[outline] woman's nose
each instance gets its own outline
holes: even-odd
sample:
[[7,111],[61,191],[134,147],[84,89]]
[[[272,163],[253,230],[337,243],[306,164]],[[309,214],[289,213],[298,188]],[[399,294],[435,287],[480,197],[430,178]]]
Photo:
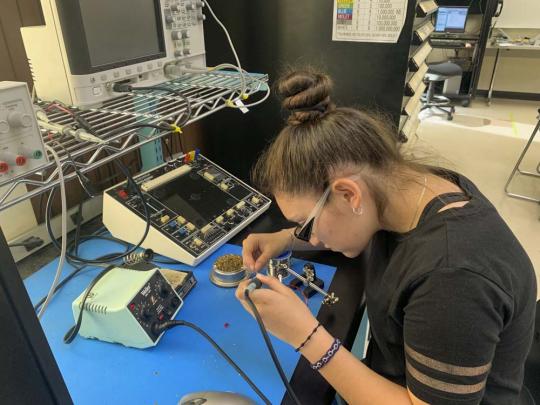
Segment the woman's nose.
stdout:
[[315,246],[319,245],[320,241],[315,234],[312,234],[310,238],[310,239],[309,243],[314,246]]

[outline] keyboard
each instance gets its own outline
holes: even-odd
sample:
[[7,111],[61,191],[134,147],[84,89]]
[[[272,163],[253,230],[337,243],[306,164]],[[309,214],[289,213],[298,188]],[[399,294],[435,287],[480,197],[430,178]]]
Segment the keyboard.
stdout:
[[434,32],[430,35],[432,39],[451,40],[475,41],[479,40],[479,36],[478,35],[466,34],[458,34],[440,33]]
[[472,48],[477,41],[456,39],[442,39],[430,38],[430,42],[433,47],[444,48],[442,47],[455,48]]

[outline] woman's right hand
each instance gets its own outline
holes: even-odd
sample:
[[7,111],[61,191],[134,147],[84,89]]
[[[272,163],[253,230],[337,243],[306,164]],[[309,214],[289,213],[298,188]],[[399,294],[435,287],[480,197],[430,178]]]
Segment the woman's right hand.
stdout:
[[270,259],[278,256],[290,247],[292,235],[292,229],[285,229],[281,231],[273,233],[250,234],[243,242],[243,246],[242,253],[244,266],[245,266],[252,271],[259,271],[264,267],[265,267]]

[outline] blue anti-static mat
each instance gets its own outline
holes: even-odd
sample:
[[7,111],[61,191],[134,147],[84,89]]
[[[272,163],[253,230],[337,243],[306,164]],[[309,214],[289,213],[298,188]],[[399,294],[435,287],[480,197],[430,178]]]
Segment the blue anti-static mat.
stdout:
[[[94,268],[83,271],[71,281],[55,296],[42,320],[43,327],[52,350],[71,395],[76,405],[89,404],[177,404],[180,398],[187,393],[201,390],[223,390],[244,393],[261,404],[259,399],[249,386],[221,357],[204,338],[191,329],[180,327],[167,331],[156,347],[142,350],[94,340],[88,340],[78,336],[71,345],[64,344],[62,338],[74,322],[70,304],[87,286],[100,270]],[[285,390],[268,352],[256,322],[243,308],[234,295],[235,289],[218,288],[209,281],[210,268],[217,257],[224,254],[241,254],[241,247],[233,245],[225,245],[193,270],[198,283],[187,297],[176,318],[195,323],[207,332],[249,376],[273,404],[280,403]],[[24,281],[33,302],[45,295],[51,284],[57,262],[56,260]],[[300,356],[290,346],[271,338],[286,375],[291,378]],[[91,241],[82,245],[80,252],[84,257],[94,257],[118,250],[118,246],[113,243],[104,241]],[[335,273],[335,268],[317,264],[317,276],[324,279],[326,289]],[[319,293],[308,302],[313,314],[318,312],[322,299]],[[294,260],[293,268],[300,273],[304,261]],[[65,265],[63,277],[71,272],[72,268]],[[161,267],[188,268],[170,265]]]

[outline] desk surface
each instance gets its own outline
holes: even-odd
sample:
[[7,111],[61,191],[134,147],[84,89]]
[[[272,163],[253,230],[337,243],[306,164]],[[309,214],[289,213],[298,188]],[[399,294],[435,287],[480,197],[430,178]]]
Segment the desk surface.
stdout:
[[[156,347],[142,350],[94,340],[88,340],[78,336],[71,345],[63,344],[62,337],[73,323],[71,303],[98,273],[98,269],[89,269],[76,277],[62,289],[51,303],[42,320],[42,324],[52,350],[75,404],[94,404],[99,403],[122,404],[176,404],[181,397],[189,392],[204,390],[227,390],[243,393],[258,401],[257,396],[250,388],[203,338],[190,329],[180,327],[166,332]],[[248,375],[273,403],[280,403],[285,391],[272,362],[256,323],[241,306],[234,296],[234,289],[218,288],[211,283],[208,277],[212,264],[219,255],[229,253],[240,254],[240,246],[224,245],[207,260],[192,270],[199,282],[186,299],[176,318],[195,323],[212,336]],[[56,265],[55,261],[24,281],[31,297],[35,301],[45,294],[52,280]],[[273,338],[273,343],[285,371],[290,379],[300,357],[291,347]],[[81,253],[87,257],[116,249],[114,242],[92,241],[84,244]],[[317,265],[317,275],[329,285],[335,271],[331,266]],[[317,313],[321,304],[321,296],[317,295],[308,301],[312,313]],[[296,260],[292,264],[296,271],[301,272],[304,261]],[[176,265],[169,268],[187,268]],[[72,270],[66,268],[64,276]]]
[[491,49],[522,50],[540,50],[540,44],[536,45],[524,44],[518,44],[508,43],[494,44],[488,43],[487,48]]
[[[338,269],[333,278],[330,287],[326,284],[325,289],[335,292],[341,298],[338,305],[320,307],[317,317],[330,333],[341,339],[345,347],[351,348],[358,329],[363,311],[364,278],[362,269],[366,266],[366,254],[352,260],[332,252],[295,252],[295,256],[314,262],[325,263]],[[171,350],[162,344],[188,338],[197,342],[197,351],[203,348],[206,353],[213,354],[217,370],[231,375],[229,369],[205,342],[195,336],[193,332],[177,328],[168,332],[156,348],[148,350],[129,349],[107,343],[86,341],[79,336],[70,348],[78,357],[83,357],[82,344],[96,344],[104,350],[121,350],[127,353],[135,352],[142,364],[149,364],[155,351],[167,350],[168,360],[183,361],[177,350]],[[331,403],[335,393],[331,386],[317,373],[313,372],[305,359],[288,361],[284,365],[290,377],[292,369],[291,384],[302,403],[308,404]],[[61,338],[72,322],[71,316],[62,316],[63,326],[47,331],[46,323],[56,305],[60,305],[60,297],[66,294],[66,302],[71,300],[67,296],[69,289],[74,289],[70,294],[74,298],[83,288],[75,286],[75,280],[80,278],[80,285],[86,285],[97,274],[97,270],[89,270],[79,275],[61,291],[61,295],[54,300],[44,318],[45,327],[49,341],[54,341],[56,345],[63,345]],[[270,232],[279,230],[289,225],[276,207],[272,205],[268,212],[252,223],[230,242],[240,244],[247,235],[253,232]],[[45,294],[51,276],[41,271],[34,277],[27,279],[26,283],[33,298]],[[231,324],[224,334],[224,322],[218,322],[206,330],[220,342],[224,343],[215,332],[231,336],[238,326],[237,322],[225,317],[223,320]],[[111,363],[105,372],[112,378],[127,379],[138,370],[125,370]],[[154,384],[160,377],[152,372],[157,370],[150,368],[143,370],[145,391],[157,388]],[[172,400],[176,400],[181,393],[180,388],[181,381],[177,378],[172,380],[166,388],[173,393]],[[254,397],[248,386],[239,377],[233,375],[234,384],[243,384],[243,391]],[[78,370],[74,384],[84,384],[86,377]],[[234,359],[239,349],[238,341],[229,342],[234,349],[231,354]],[[97,370],[97,357],[93,357],[86,366]],[[246,324],[257,327],[252,319],[244,314]],[[277,346],[279,356],[284,350],[289,352],[293,349]],[[283,404],[293,403],[287,395],[281,398]],[[231,389],[230,381],[222,380],[223,388]],[[62,314],[71,314],[70,310],[65,302]],[[273,403],[279,403],[279,393],[273,393]],[[273,377],[278,377],[274,368],[267,372]],[[96,245],[101,249],[100,254],[106,253],[105,245]],[[37,277],[49,278],[46,283],[40,282]],[[254,380],[258,377],[245,369]],[[121,404],[126,402],[127,396],[122,396]],[[108,403],[107,399],[101,398],[99,403]],[[184,317],[183,309],[176,318]],[[51,264],[48,271],[52,272],[55,265]],[[266,387],[263,383],[261,387],[267,395]],[[208,278],[198,276],[199,282]],[[263,342],[258,333],[257,342]],[[192,292],[196,295],[200,285]],[[193,297],[188,296],[187,306]],[[240,361],[240,366],[244,367],[244,363]],[[190,386],[190,391],[197,388]],[[257,355],[257,363],[261,356]],[[266,354],[266,349],[260,353]]]

